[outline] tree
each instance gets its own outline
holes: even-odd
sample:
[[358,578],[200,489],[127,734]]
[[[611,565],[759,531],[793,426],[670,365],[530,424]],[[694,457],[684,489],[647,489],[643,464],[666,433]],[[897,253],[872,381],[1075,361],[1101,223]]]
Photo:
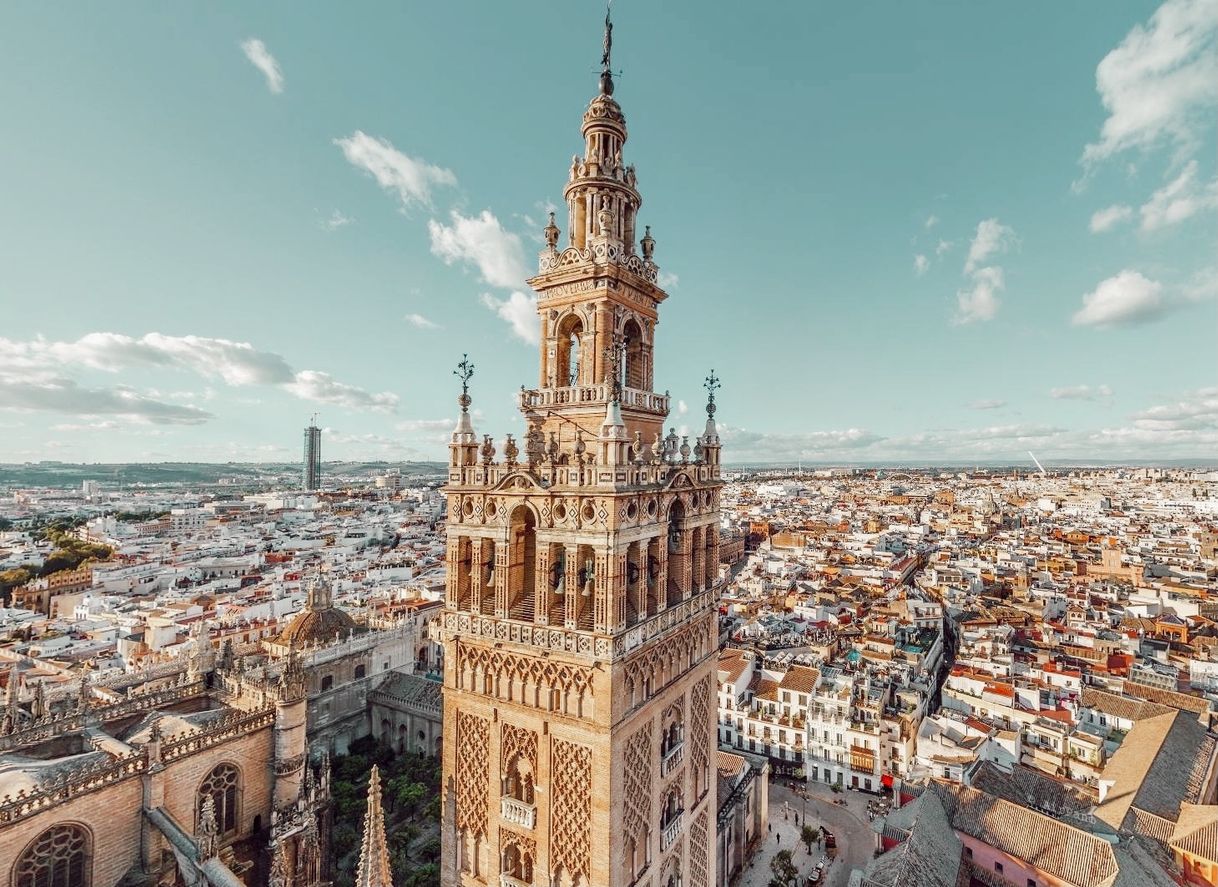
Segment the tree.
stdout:
[[771,868],[775,879],[785,886],[790,884],[798,878],[798,870],[792,860],[792,850],[781,850],[771,859]]
[[819,831],[805,822],[801,830],[800,839],[804,842],[807,847],[809,854],[812,854],[812,844],[819,842]]

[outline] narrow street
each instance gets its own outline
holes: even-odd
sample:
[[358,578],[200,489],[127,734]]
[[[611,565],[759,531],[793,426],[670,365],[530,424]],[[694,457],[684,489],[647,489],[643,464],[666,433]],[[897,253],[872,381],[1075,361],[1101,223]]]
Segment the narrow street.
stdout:
[[[874,854],[874,838],[866,810],[870,795],[849,791],[835,795],[825,786],[815,783],[800,788],[808,788],[806,799],[788,787],[788,780],[776,780],[770,783],[769,804],[770,830],[740,877],[739,887],[767,887],[772,875],[770,863],[776,852],[785,849],[794,849],[793,860],[800,873],[801,879],[806,877],[824,854],[824,844],[814,844],[811,855],[798,838],[805,820],[814,827],[823,826],[836,836],[838,848],[837,855],[829,865],[823,884],[827,887],[844,887],[853,868],[864,865]],[[845,799],[846,805],[833,804],[834,799]]]

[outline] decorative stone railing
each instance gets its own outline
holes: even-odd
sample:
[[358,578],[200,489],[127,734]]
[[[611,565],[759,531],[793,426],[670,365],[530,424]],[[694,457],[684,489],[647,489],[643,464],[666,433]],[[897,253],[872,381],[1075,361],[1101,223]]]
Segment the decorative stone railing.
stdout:
[[510,797],[502,797],[501,802],[501,816],[506,821],[532,830],[535,826],[536,820],[536,806]]
[[520,880],[506,873],[501,873],[500,878],[500,887],[531,887],[531,883]]
[[602,264],[611,262],[651,283],[656,283],[658,275],[658,268],[655,263],[627,250],[622,244],[598,237],[586,248],[569,247],[560,251],[556,249],[542,252],[539,257],[539,274],[592,263]]
[[662,757],[660,769],[662,778],[668,775],[683,761],[684,745],[683,740],[671,749]]
[[227,715],[207,724],[203,729],[193,733],[171,736],[164,741],[161,748],[161,757],[164,762],[184,757],[214,746],[237,737],[249,734],[273,725],[275,716],[274,708],[268,708],[251,712],[237,712]]
[[[590,456],[596,445],[595,439],[588,439],[584,464],[554,464],[545,459],[531,466],[526,462],[481,462],[449,469],[449,484],[470,487],[492,487],[511,476],[523,472],[531,475],[538,485],[546,489],[558,487],[578,489],[604,487],[612,489],[663,486],[679,471],[692,469],[692,478],[701,484],[720,479],[721,466],[703,461],[681,461],[679,457],[674,461],[627,463],[612,466],[596,464]],[[650,459],[650,444],[644,440],[645,458]]]
[[608,636],[588,631],[541,625],[457,611],[446,611],[440,619],[432,623],[431,639],[441,642],[449,635],[466,634],[607,660],[624,655],[715,605],[720,590],[715,586],[672,606],[615,636]]
[[139,749],[119,759],[108,759],[68,769],[38,788],[31,790],[20,790],[14,795],[6,795],[0,799],[0,825],[13,823],[59,805],[75,797],[143,773],[148,769],[148,760],[145,750]]
[[683,811],[679,811],[667,825],[663,827],[661,838],[661,852],[666,851],[681,835],[683,828]]
[[0,752],[39,742],[82,729],[89,724],[104,723],[147,711],[154,710],[176,701],[204,693],[205,687],[201,679],[187,681],[185,673],[181,673],[179,682],[169,687],[147,692],[133,693],[114,702],[103,704],[91,704],[85,708],[78,708],[63,714],[49,715],[27,724],[19,730],[0,737]]
[[[536,389],[523,389],[517,397],[522,410],[542,410],[558,406],[577,404],[604,407],[611,397],[611,385],[602,384]],[[643,410],[668,415],[671,396],[641,389],[622,388],[620,404],[622,408]]]

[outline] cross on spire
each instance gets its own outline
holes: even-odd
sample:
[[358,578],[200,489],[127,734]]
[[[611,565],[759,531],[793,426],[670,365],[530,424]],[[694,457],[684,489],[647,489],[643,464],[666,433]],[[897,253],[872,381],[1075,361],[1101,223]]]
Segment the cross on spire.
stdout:
[[708,399],[709,403],[713,404],[715,399],[715,393],[721,386],[721,380],[715,374],[712,368],[710,375],[704,381],[704,386],[708,392]]

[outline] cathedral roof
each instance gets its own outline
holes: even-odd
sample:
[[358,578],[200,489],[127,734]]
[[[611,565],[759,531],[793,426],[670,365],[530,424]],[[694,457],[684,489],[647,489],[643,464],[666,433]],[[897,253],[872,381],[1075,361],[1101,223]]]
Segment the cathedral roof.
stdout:
[[305,647],[318,643],[326,643],[345,636],[358,628],[349,614],[333,605],[329,582],[323,575],[313,579],[308,588],[305,609],[276,637],[275,642],[283,646]]
[[286,646],[302,647],[311,645],[315,642],[328,642],[344,636],[357,628],[353,619],[344,611],[334,606],[317,610],[307,608],[297,615],[276,639],[276,643]]

